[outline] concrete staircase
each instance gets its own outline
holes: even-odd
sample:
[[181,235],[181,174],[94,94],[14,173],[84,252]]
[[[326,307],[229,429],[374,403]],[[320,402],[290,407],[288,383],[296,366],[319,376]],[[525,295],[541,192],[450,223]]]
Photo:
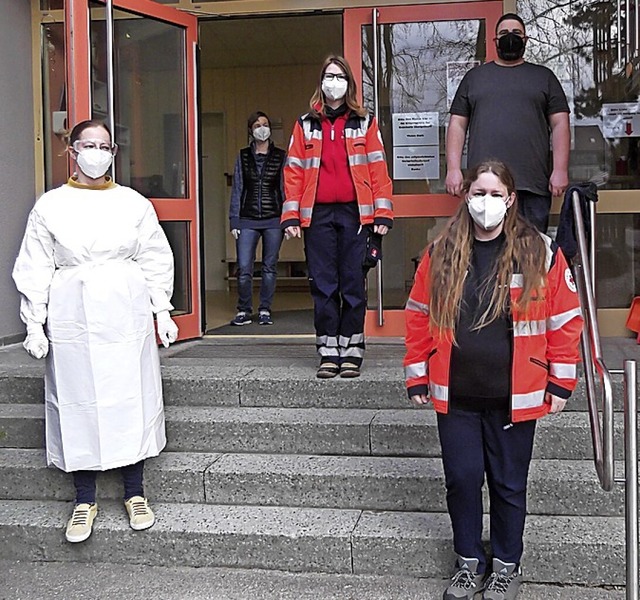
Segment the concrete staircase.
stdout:
[[[371,345],[365,369],[360,380],[315,380],[315,359],[310,340],[242,342],[215,339],[180,345],[163,354],[168,447],[160,457],[148,461],[144,485],[158,519],[153,528],[140,534],[130,530],[120,498],[122,491],[117,474],[107,472],[99,477],[99,513],[92,536],[86,543],[73,545],[64,541],[63,528],[71,509],[73,490],[70,476],[45,466],[41,366],[9,350],[0,351],[0,540],[0,561],[146,564],[156,567],[216,567],[319,573],[441,579],[449,575],[453,559],[434,411],[411,408],[404,392],[400,364],[403,348],[397,343]],[[525,579],[533,584],[596,587],[603,599],[611,586],[625,585],[623,488],[607,494],[599,488],[594,468],[583,387],[578,389],[566,413],[540,421],[531,473],[524,560]],[[619,380],[616,384],[617,405],[623,397]],[[618,439],[623,425],[619,414]]]

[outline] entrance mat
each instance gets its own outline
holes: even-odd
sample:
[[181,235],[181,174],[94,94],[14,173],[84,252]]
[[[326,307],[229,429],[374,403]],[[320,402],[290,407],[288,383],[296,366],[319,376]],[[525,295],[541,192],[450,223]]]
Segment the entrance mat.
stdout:
[[240,326],[224,325],[217,328],[206,331],[206,335],[238,335],[255,336],[259,335],[266,336],[285,335],[308,334],[315,334],[315,330],[313,324],[313,309],[308,309],[304,310],[276,311],[272,312],[273,325],[260,326],[257,321],[259,315],[255,314],[252,318],[253,320],[252,324]]

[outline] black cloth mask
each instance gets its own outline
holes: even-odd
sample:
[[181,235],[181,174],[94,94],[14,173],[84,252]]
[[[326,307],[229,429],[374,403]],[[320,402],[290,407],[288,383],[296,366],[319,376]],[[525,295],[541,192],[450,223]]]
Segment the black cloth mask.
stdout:
[[514,32],[510,32],[498,38],[497,43],[497,52],[500,59],[507,61],[514,61],[522,58],[525,48],[525,42],[523,38]]

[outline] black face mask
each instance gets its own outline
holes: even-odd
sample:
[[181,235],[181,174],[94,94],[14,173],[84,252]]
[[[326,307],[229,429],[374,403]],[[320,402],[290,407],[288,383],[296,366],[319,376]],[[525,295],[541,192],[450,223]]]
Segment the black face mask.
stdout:
[[511,32],[498,38],[497,45],[497,52],[500,59],[507,61],[514,61],[522,58],[525,48],[525,43],[524,39],[515,33]]

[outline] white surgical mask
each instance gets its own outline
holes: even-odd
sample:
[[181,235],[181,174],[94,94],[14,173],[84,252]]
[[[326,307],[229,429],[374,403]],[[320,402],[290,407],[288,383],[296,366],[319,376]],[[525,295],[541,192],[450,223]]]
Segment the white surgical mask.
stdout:
[[473,196],[467,199],[467,204],[470,215],[476,224],[486,230],[491,230],[498,226],[503,220],[506,214],[507,208],[506,204],[507,198],[488,194],[483,196]]
[[260,126],[253,130],[252,134],[254,138],[258,141],[266,141],[271,136],[271,131],[269,127],[264,125]]
[[343,81],[335,78],[331,81],[323,79],[322,84],[322,91],[329,100],[336,101],[345,97],[348,87],[348,81]]
[[97,179],[103,176],[107,171],[111,165],[113,158],[113,153],[97,148],[88,148],[78,152],[76,161],[80,169],[84,174],[93,179]]

